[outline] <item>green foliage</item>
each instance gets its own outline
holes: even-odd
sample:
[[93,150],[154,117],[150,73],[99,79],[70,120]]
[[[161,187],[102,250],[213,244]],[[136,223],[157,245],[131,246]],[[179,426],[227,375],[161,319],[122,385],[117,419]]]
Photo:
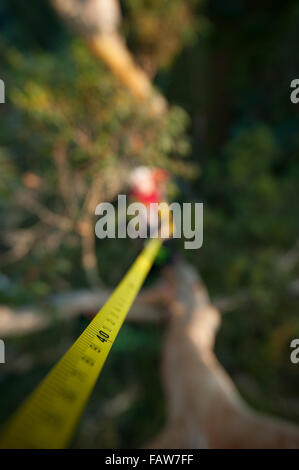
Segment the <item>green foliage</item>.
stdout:
[[[3,208],[3,213],[9,209],[11,216],[6,219],[5,228],[8,234],[18,229],[37,230],[37,243],[33,243],[28,255],[7,265],[7,272],[19,285],[20,296],[16,294],[16,284],[10,293],[13,300],[22,299],[25,287],[26,298],[42,297],[56,289],[61,280],[65,279],[69,287],[85,284],[84,274],[80,268],[80,237],[76,228],[84,216],[86,196],[96,177],[99,193],[97,203],[111,198],[108,177],[117,182],[122,172],[126,174],[135,164],[157,165],[167,168],[173,173],[189,175],[195,171],[184,158],[190,149],[185,130],[188,120],[186,113],[178,107],[174,107],[161,117],[150,116],[144,104],[137,105],[128,91],[120,86],[105,66],[95,60],[81,43],[75,41],[55,54],[45,53],[25,55],[14,49],[9,49],[6,54],[9,107],[1,131],[3,145],[0,160],[2,175],[0,190],[5,193],[8,200]],[[59,226],[49,226],[44,216],[40,221],[41,207],[36,208],[36,201],[41,204],[43,214],[48,208],[57,215],[69,218],[70,229],[63,232]],[[57,158],[63,158],[67,167],[68,188],[62,188],[61,184]],[[75,208],[70,212],[63,194],[67,190]],[[35,205],[22,203],[28,193],[35,201]],[[8,235],[3,240],[3,246],[9,248]],[[104,245],[98,241],[99,255]],[[27,274],[31,280],[31,273],[34,281],[25,282]],[[121,264],[117,277],[124,272]],[[125,185],[120,185],[120,190],[126,191]],[[106,270],[105,260],[102,272]]]
[[18,127],[14,128],[17,135],[16,145],[20,145],[24,158],[24,143],[31,144],[24,129],[24,123],[33,131],[33,148],[29,149],[30,157],[40,161],[41,154],[50,161],[53,144],[58,140],[62,141],[68,146],[72,164],[77,168],[84,168],[93,161],[92,171],[114,164],[120,159],[128,159],[128,154],[137,163],[151,164],[162,159],[166,166],[172,168],[173,160],[186,154],[189,148],[184,133],[187,120],[186,114],[179,108],[172,108],[168,114],[160,119],[150,118],[144,105],[137,106],[129,93],[119,85],[102,64],[95,61],[82,45],[75,43],[70,47],[53,56],[44,54],[25,57],[15,51],[8,51],[8,61],[11,68],[9,98],[13,105],[13,111],[18,113]]
[[151,73],[155,72],[158,67],[168,67],[174,59],[186,44],[190,44],[196,40],[196,33],[200,23],[200,19],[193,15],[197,5],[202,3],[201,0],[190,0],[186,2],[179,0],[130,0],[123,3],[127,14],[125,21],[125,30],[127,34],[129,42],[132,46],[137,56],[144,66]]

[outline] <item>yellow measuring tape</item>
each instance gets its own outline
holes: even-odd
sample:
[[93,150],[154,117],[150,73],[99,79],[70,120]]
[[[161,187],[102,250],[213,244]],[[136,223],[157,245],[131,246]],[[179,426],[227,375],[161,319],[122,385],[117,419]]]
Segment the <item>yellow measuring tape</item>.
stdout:
[[13,416],[4,429],[0,438],[0,448],[54,449],[65,448],[69,444],[74,430],[112,346],[129,310],[149,271],[162,243],[161,239],[151,239],[106,303],[73,345],[65,354],[31,395]]

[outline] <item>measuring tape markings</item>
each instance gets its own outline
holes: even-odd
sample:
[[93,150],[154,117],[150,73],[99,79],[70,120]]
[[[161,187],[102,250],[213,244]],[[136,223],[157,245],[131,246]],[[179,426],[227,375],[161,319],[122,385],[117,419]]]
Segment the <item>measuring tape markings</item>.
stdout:
[[29,397],[13,416],[4,429],[0,439],[0,448],[64,448],[69,444],[75,427],[86,404],[111,348],[130,308],[144,281],[160,248],[162,240],[155,238],[148,243],[106,303],[80,336]]

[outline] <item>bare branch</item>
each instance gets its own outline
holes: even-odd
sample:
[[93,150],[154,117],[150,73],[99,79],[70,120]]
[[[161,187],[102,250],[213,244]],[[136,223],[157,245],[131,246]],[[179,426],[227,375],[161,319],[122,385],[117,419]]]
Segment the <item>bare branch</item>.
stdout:
[[96,254],[96,242],[94,224],[94,215],[97,204],[104,201],[113,200],[120,191],[126,181],[127,169],[125,166],[120,164],[117,171],[113,168],[108,169],[103,173],[99,173],[93,180],[91,187],[87,193],[83,206],[81,219],[77,222],[77,230],[81,237],[82,257],[82,262],[86,275],[88,281],[92,287],[99,287],[101,283],[98,270],[98,262]]
[[118,0],[50,0],[51,4],[72,29],[82,36],[92,38],[99,34],[108,34],[115,33],[120,25],[121,15]]
[[168,421],[163,431],[148,447],[155,448],[288,448],[299,448],[299,428],[282,420],[271,418],[256,412],[247,406],[240,396],[232,380],[218,361],[213,350],[216,335],[221,319],[219,311],[211,305],[206,289],[191,266],[180,261],[173,269],[168,271],[167,279],[174,297],[168,303],[170,314],[170,322],[166,333],[162,358],[162,377],[168,405]]
[[70,231],[73,227],[73,221],[67,217],[63,215],[59,215],[51,211],[47,208],[42,205],[34,196],[30,191],[24,190],[19,192],[16,196],[16,201],[20,206],[33,213],[37,215],[42,221],[48,225],[56,227],[64,231]]
[[67,153],[66,147],[64,142],[58,142],[55,147],[53,153],[53,158],[57,169],[59,189],[62,197],[64,201],[69,214],[73,220],[74,219],[76,212],[75,193],[72,189],[73,185],[72,181],[72,177],[70,167],[68,162]]
[[118,32],[121,17],[119,4],[117,0],[86,0],[83,2],[80,0],[49,0],[52,5],[61,17],[68,25],[73,30],[85,38],[86,42],[96,55],[102,59],[119,79],[132,93],[138,100],[144,100],[149,102],[149,109],[156,113],[164,112],[166,108],[166,102],[164,98],[155,91],[148,77],[142,69],[137,66],[123,39]]
[[[45,304],[44,309],[29,306],[17,310],[13,310],[6,306],[0,306],[0,338],[12,337],[34,333],[47,328],[55,322],[69,321],[81,314],[93,317],[110,297],[112,291],[108,289],[98,289],[96,290],[86,290],[74,291],[53,295]],[[162,314],[157,305],[161,298],[161,292],[160,285],[147,290],[138,297],[128,315],[128,321],[140,323],[152,323],[159,322],[162,317]]]

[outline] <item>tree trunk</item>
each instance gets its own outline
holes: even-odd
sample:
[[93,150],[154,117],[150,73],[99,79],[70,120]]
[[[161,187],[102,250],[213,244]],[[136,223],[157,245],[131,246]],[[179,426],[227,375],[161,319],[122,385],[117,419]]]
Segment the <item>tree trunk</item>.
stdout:
[[169,324],[166,332],[162,357],[162,376],[168,409],[168,419],[164,431],[147,446],[153,448],[274,448],[299,448],[299,430],[296,426],[279,419],[270,418],[251,409],[241,398],[232,380],[218,361],[213,350],[217,331],[221,322],[220,312],[211,304],[205,287],[191,266],[181,261],[166,273],[165,304],[169,312]]

